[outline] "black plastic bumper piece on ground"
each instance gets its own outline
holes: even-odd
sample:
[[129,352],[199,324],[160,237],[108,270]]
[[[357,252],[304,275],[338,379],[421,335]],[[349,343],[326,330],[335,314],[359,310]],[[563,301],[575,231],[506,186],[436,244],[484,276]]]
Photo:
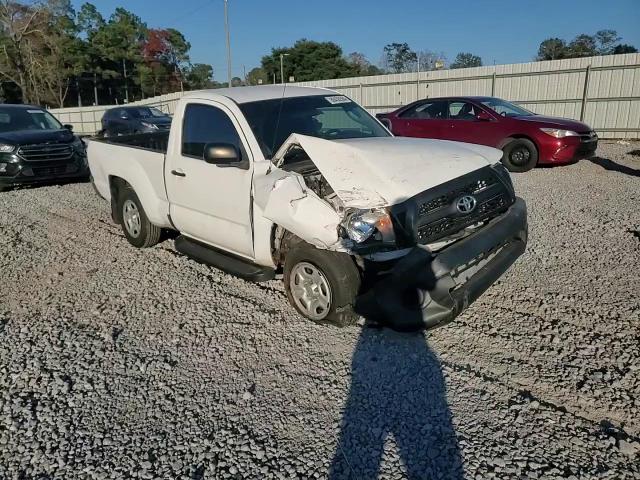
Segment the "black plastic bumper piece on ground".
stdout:
[[230,274],[249,281],[256,282],[262,282],[271,280],[275,278],[275,270],[252,263],[246,260],[185,237],[181,235],[175,239],[175,248],[180,252],[199,262],[212,266]]
[[[421,247],[416,247],[396,264],[390,274],[357,300],[356,311],[360,314],[400,331],[410,331],[440,326],[453,320],[500,278],[525,250],[528,232],[525,201],[517,199],[516,203],[503,215],[493,220],[478,232],[435,254]],[[485,261],[465,282],[456,281],[456,275],[464,275],[465,266]]]

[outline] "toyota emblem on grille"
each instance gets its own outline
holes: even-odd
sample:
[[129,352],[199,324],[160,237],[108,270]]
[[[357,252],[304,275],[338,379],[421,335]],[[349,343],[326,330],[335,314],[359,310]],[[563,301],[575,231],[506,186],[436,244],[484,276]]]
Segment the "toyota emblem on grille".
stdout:
[[474,211],[477,205],[477,201],[475,197],[470,195],[465,195],[457,200],[456,207],[458,211],[464,214],[468,214]]

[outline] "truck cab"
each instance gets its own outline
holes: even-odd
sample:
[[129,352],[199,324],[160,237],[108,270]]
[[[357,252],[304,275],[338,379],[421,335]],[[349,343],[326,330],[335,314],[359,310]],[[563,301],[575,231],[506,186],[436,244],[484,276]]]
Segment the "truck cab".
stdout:
[[516,197],[508,172],[500,165],[501,152],[492,148],[453,142],[394,137],[382,124],[351,99],[330,90],[287,86],[227,88],[189,93],[178,102],[170,132],[94,139],[88,142],[88,157],[96,189],[111,205],[113,217],[133,246],[150,247],[159,241],[162,228],[179,231],[175,249],[199,261],[255,282],[282,278],[288,298],[299,313],[314,321],[347,325],[362,316],[400,330],[437,327],[453,319],[495,281],[525,250],[527,231],[525,203]]

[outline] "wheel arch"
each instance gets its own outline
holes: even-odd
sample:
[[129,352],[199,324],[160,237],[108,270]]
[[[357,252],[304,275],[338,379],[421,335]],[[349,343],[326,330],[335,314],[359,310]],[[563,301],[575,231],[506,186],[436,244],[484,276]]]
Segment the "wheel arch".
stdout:
[[515,140],[520,139],[525,139],[531,141],[535,147],[539,157],[540,151],[540,147],[535,139],[531,136],[526,134],[516,133],[504,138],[499,144],[497,148],[502,149],[508,144]]

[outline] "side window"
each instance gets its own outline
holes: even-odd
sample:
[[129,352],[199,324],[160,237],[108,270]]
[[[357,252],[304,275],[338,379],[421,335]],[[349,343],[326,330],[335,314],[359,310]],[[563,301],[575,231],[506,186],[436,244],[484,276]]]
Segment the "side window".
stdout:
[[199,104],[188,104],[185,111],[182,135],[182,154],[188,156],[194,157],[202,159],[203,157],[205,146],[210,143],[224,143],[234,145],[241,153],[243,150],[240,139],[237,131],[227,114],[218,108],[211,106]]
[[479,109],[472,104],[467,102],[458,101],[454,101],[449,103],[449,119],[454,120],[475,121],[478,113]]
[[447,111],[447,101],[434,101],[432,102],[425,102],[414,106],[404,112],[400,116],[401,118],[422,119],[446,119]]

